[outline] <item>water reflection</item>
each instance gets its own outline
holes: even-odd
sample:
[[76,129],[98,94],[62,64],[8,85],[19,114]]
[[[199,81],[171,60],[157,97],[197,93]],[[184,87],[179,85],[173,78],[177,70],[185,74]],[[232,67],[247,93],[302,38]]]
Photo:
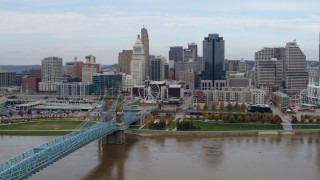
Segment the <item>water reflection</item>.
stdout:
[[94,179],[105,179],[124,180],[125,174],[125,166],[124,166],[127,156],[128,153],[130,153],[130,149],[135,145],[138,140],[137,138],[133,138],[129,136],[126,139],[126,143],[123,145],[106,144],[103,140],[99,140],[98,145],[99,164],[87,175],[83,179],[91,180]]
[[[57,162],[33,176],[32,179],[64,179],[73,180],[84,179],[88,180],[95,179],[112,179],[121,180],[125,179],[136,180],[179,179],[189,180],[198,179],[213,179],[222,180],[226,179],[261,180],[279,179],[284,180],[299,180],[303,179],[314,180],[320,180],[320,135],[292,136],[257,136],[204,138],[194,137],[164,137],[160,136],[150,137],[143,137],[128,135],[126,141],[126,145],[113,145],[94,142]],[[28,137],[18,136],[14,137],[4,136],[0,136],[0,159],[14,153],[12,150],[21,152],[33,143],[38,144],[48,140],[42,137]]]

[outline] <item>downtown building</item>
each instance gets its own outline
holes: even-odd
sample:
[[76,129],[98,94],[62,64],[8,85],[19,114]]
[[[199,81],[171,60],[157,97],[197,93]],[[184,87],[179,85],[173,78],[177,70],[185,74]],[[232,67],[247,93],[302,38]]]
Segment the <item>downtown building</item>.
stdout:
[[97,96],[105,96],[103,95],[113,96],[117,95],[122,89],[123,79],[123,74],[119,73],[110,72],[106,72],[101,74],[99,73],[97,73],[93,75],[93,86],[92,84],[93,90],[93,94]]
[[206,36],[203,41],[203,52],[204,70],[202,74],[202,79],[205,80],[215,81],[216,80],[224,80],[225,78],[224,58],[225,56],[225,42],[222,37],[219,37],[219,34],[209,34],[207,38]]
[[75,82],[72,82],[68,83],[57,83],[56,87],[56,91],[57,95],[65,97],[66,96],[74,96],[81,97],[85,96],[92,95],[92,84],[90,83]]
[[283,87],[284,83],[284,69],[283,67],[285,59],[285,48],[281,47],[277,48],[268,48],[266,47],[259,51],[255,52],[255,60],[254,65],[255,73],[254,77],[255,77],[254,85],[258,88],[263,89],[269,93],[272,91],[272,87],[276,86],[280,86]]
[[[308,83],[306,92],[301,92],[300,95],[300,102],[302,105],[309,106],[315,106],[319,107],[320,105],[320,63],[318,67],[318,68],[310,70],[308,73],[309,73],[309,81]],[[319,64],[320,62],[320,32],[319,34]]]
[[56,90],[56,84],[62,82],[63,69],[62,64],[62,58],[54,57],[48,57],[41,60],[41,82],[39,82],[39,91],[50,92],[55,92]]
[[308,82],[308,73],[306,69],[306,57],[299,47],[295,41],[293,42],[288,42],[285,47],[271,48],[265,48],[255,53],[255,58],[254,71],[255,69],[254,78],[254,83],[256,87],[263,89],[267,91],[267,93],[271,93],[273,87],[282,87],[285,92],[292,95],[295,94],[299,94],[301,90],[306,89]]
[[131,72],[131,66],[130,66],[132,58],[133,52],[133,50],[122,50],[122,52],[120,52],[118,56],[119,72],[125,73],[126,74],[130,74]]
[[146,78],[146,74],[145,69],[146,71],[145,64],[145,56],[144,47],[140,38],[140,35],[138,35],[138,37],[133,48],[133,53],[131,63],[131,73],[130,73],[132,76],[136,81],[137,85],[141,85]]
[[151,55],[149,56],[150,68],[150,75],[149,79],[155,81],[163,81],[165,76],[165,67],[164,65],[166,61],[165,57],[161,56],[157,56]]

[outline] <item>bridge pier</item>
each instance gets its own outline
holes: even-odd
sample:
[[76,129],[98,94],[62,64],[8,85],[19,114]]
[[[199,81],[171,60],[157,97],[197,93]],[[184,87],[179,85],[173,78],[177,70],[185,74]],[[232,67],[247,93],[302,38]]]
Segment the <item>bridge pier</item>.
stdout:
[[103,142],[109,144],[124,144],[125,142],[125,135],[124,130],[119,130],[117,131],[116,131],[103,138]]

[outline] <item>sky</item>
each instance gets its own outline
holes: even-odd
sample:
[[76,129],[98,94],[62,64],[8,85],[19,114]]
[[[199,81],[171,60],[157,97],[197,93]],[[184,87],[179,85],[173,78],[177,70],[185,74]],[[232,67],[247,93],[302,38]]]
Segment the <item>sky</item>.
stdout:
[[202,41],[209,33],[217,33],[225,39],[225,59],[243,59],[254,60],[254,52],[266,47],[284,47],[286,43],[295,40],[305,54],[308,60],[318,60],[320,23],[320,0],[270,0],[266,1],[258,0],[196,0],[115,0],[1,0],[0,7],[0,65],[22,65],[41,64],[41,59],[50,56],[62,57],[64,62],[73,61],[75,56],[80,60],[84,60],[86,55],[92,54],[96,56],[98,64],[113,64],[118,62],[118,53],[125,49],[132,49],[140,30],[144,26],[148,31],[150,48],[150,54],[168,56],[169,47],[178,45],[187,47],[187,43],[194,42],[198,44],[198,54],[202,57]]

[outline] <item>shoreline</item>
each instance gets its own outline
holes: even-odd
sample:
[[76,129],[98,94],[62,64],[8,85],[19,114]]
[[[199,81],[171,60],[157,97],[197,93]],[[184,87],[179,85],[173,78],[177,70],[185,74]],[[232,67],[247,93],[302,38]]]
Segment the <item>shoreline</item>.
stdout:
[[[288,130],[290,131],[282,130],[252,130],[230,131],[177,131],[159,130],[137,129],[131,129],[125,132],[127,134],[137,135],[142,137],[159,136],[183,136],[206,137],[216,137],[231,136],[235,137],[240,136],[272,136],[291,135],[295,135],[320,134],[320,129],[310,129]],[[66,129],[64,130],[0,130],[0,135],[12,135],[33,136],[62,136],[67,134],[73,132],[73,129]]]
[[286,131],[286,130],[258,130],[236,131],[175,131],[155,130],[135,129],[125,133],[130,134],[137,135],[142,137],[157,136],[183,136],[204,137],[220,137],[231,136],[235,137],[240,136],[273,136],[292,135],[300,135],[315,134],[319,134],[320,136],[320,129],[295,130]]

